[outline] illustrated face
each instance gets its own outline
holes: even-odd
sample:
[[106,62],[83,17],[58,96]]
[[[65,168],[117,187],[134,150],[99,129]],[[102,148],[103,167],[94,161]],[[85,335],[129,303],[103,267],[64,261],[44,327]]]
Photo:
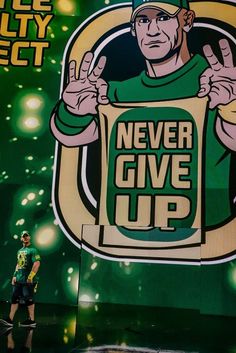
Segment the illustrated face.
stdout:
[[171,17],[162,11],[155,9],[151,8],[147,8],[140,11],[137,15],[134,22],[134,26],[133,35],[137,37],[138,44],[144,56],[147,60],[158,61],[164,60],[173,53],[177,47],[181,44],[183,36],[183,26],[181,26],[179,20],[178,15]]

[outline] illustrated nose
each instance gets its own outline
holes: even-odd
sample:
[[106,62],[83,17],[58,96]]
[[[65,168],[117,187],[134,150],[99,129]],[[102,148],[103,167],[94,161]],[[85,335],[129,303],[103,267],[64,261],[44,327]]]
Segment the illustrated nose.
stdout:
[[148,31],[148,35],[150,36],[154,36],[159,34],[160,32],[159,26],[158,25],[158,21],[156,19],[152,19],[149,24]]

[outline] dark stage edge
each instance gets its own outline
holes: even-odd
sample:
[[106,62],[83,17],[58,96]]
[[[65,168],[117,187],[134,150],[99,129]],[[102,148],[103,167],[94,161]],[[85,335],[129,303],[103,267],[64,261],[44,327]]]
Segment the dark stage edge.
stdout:
[[[85,353],[117,353],[132,352],[141,353],[236,353],[236,318],[200,315],[198,311],[190,310],[145,307],[120,305],[83,303],[76,307],[71,307],[59,305],[36,304],[36,312],[37,328],[30,330],[18,326],[19,321],[26,319],[26,311],[24,307],[20,308],[16,316],[13,329],[9,330],[2,326],[0,328],[0,353],[6,352],[19,353]],[[7,316],[9,309],[9,304],[2,301],[0,315]]]

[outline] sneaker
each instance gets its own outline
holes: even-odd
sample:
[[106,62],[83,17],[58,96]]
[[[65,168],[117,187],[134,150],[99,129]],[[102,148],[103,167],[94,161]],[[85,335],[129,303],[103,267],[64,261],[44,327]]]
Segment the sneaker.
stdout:
[[28,319],[22,322],[20,322],[19,326],[22,327],[36,327],[36,322],[30,319]]
[[9,327],[13,327],[13,321],[8,317],[9,318],[1,319],[0,320],[0,325],[8,326]]

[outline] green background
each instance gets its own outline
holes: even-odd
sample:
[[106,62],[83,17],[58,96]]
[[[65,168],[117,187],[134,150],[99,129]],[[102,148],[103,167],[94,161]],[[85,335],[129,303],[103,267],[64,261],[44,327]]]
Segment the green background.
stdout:
[[[127,1],[113,1],[91,0],[87,1],[69,0],[52,0],[54,17],[47,30],[47,38],[52,46],[45,51],[44,63],[41,68],[27,67],[0,66],[0,175],[0,300],[9,300],[11,291],[10,281],[16,262],[16,253],[20,246],[19,234],[25,229],[31,231],[33,244],[39,249],[42,257],[42,263],[40,271],[40,281],[37,300],[43,303],[52,303],[77,305],[79,272],[81,272],[80,286],[81,290],[80,295],[81,300],[90,300],[96,302],[110,302],[178,307],[199,309],[204,313],[227,315],[236,315],[236,261],[231,261],[221,265],[216,265],[195,267],[111,262],[97,258],[82,250],[82,257],[80,250],[67,239],[60,229],[55,219],[51,198],[55,142],[49,130],[49,120],[51,112],[59,97],[63,55],[66,44],[72,34],[84,20],[98,10],[114,4]],[[30,26],[28,39],[35,40],[35,27]],[[34,116],[35,126],[26,123],[28,118]],[[34,102],[33,109],[29,102]]]

